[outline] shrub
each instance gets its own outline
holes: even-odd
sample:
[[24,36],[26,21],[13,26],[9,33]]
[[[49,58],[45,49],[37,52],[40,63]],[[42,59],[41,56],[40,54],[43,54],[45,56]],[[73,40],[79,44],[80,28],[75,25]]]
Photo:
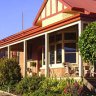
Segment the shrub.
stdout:
[[78,93],[80,93],[82,89],[81,84],[81,83],[76,81],[73,79],[68,79],[64,80],[64,79],[59,80],[55,79],[46,79],[42,82],[41,83],[41,87],[36,91],[30,95],[28,96],[78,96]]
[[90,23],[82,33],[79,39],[79,46],[81,55],[83,60],[86,62],[93,64],[95,61],[96,63],[96,22],[91,22],[93,23]]
[[68,96],[72,96],[70,95],[75,96],[79,96],[77,95],[81,94],[83,87],[82,82],[78,82],[74,80],[68,80],[63,92],[63,94],[67,95],[68,93]]
[[4,59],[0,59],[0,84],[1,86],[6,85],[12,85],[20,81],[21,79],[20,67],[16,60],[15,59],[11,59],[3,58]]
[[40,82],[44,80],[44,77],[34,76],[30,77],[26,77],[21,80],[16,87],[16,92],[20,94],[24,94],[25,93],[30,94],[28,93],[33,92],[37,90],[38,90],[41,85],[41,83]]

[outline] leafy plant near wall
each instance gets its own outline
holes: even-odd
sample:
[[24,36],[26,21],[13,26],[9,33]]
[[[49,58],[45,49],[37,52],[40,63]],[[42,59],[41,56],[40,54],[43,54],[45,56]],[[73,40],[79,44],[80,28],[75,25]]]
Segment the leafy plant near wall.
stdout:
[[[22,96],[88,96],[86,95],[89,94],[84,91],[83,93],[83,83],[79,81],[77,81],[73,79],[68,79],[64,80],[66,79],[61,79],[59,80],[55,78],[46,78],[42,76],[41,77],[37,76],[33,76],[31,77],[26,77],[22,79],[19,83],[17,83],[16,87],[12,88],[16,91],[14,91],[16,95],[17,94],[19,96],[19,95]],[[91,94],[90,96],[93,94],[89,93]],[[5,87],[6,89],[6,86]]]
[[30,67],[36,67],[36,62],[30,62]]
[[[32,90],[30,94],[29,92],[28,96],[79,96],[78,94],[80,94],[82,90],[82,88],[81,83],[76,81],[73,79],[69,79],[65,80],[63,79],[59,80],[50,78],[46,78],[46,79],[40,82],[41,85],[37,91],[36,89],[33,93]],[[28,95],[26,94],[22,95],[25,96],[26,96]]]
[[90,23],[82,33],[79,39],[79,44],[78,42],[79,46],[81,55],[83,60],[86,62],[93,64],[95,61],[96,63],[96,22],[91,22],[93,23]]

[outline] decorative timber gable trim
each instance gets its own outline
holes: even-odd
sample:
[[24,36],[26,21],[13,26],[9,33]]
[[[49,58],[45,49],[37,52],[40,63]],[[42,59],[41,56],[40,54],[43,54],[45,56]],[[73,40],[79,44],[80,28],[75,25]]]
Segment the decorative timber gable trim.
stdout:
[[43,27],[48,25],[59,21],[67,18],[74,15],[85,11],[84,10],[83,8],[79,8],[73,7],[65,2],[63,1],[65,0],[44,0],[44,1],[35,19],[33,24],[35,25],[42,26]]

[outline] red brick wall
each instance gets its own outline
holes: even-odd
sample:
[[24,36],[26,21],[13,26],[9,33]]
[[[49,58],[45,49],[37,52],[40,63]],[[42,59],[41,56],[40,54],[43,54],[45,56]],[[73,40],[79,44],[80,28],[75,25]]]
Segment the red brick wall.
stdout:
[[[49,69],[49,71],[50,77],[58,77],[56,78],[64,77],[65,70],[63,69],[65,68],[53,68]],[[45,75],[43,74],[45,74],[45,69],[41,69],[41,74]]]

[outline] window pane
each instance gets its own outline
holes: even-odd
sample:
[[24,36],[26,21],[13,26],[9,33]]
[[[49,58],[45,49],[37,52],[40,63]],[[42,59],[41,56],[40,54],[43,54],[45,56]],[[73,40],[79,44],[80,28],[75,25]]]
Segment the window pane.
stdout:
[[64,40],[76,40],[76,32],[72,33],[65,33],[64,36]]
[[43,65],[45,65],[45,47],[43,50],[43,53],[44,55],[43,54],[44,58]]
[[76,63],[76,53],[65,53],[65,62]]
[[27,58],[28,60],[32,59],[32,45],[29,45],[27,49],[28,54]]
[[57,34],[56,37],[56,42],[63,40],[62,39],[62,34]]
[[76,52],[76,43],[66,43],[65,42],[64,47],[65,52]]
[[50,35],[49,38],[49,43],[51,43],[55,42],[55,35]]
[[62,61],[62,46],[63,45],[59,44],[56,46],[57,56],[57,63],[61,63]]
[[54,64],[54,46],[50,46],[50,64]]

